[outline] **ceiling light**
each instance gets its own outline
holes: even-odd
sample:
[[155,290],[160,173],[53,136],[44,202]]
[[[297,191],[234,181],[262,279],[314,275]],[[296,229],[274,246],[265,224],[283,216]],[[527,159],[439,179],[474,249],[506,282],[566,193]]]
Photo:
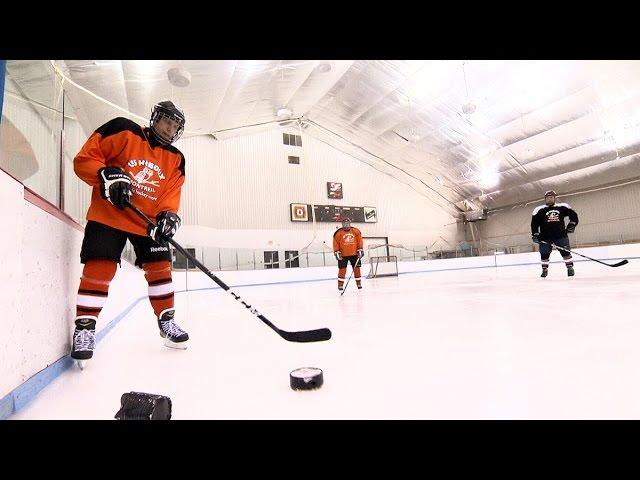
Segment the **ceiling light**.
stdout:
[[480,173],[479,180],[480,186],[483,188],[490,188],[496,186],[499,182],[499,175],[497,171],[489,169],[482,169]]
[[160,67],[161,67],[162,61],[156,60],[142,60],[140,61],[135,61],[134,65],[138,73],[144,76],[148,76],[157,74]]
[[187,71],[183,69],[179,68],[171,68],[167,73],[168,79],[171,84],[177,87],[186,87],[190,85],[191,79],[191,74]]
[[470,102],[462,106],[462,112],[467,115],[473,114],[474,113],[476,109],[476,105],[472,102]]
[[285,107],[282,107],[277,110],[276,114],[279,119],[288,118],[290,118],[292,114],[291,110]]

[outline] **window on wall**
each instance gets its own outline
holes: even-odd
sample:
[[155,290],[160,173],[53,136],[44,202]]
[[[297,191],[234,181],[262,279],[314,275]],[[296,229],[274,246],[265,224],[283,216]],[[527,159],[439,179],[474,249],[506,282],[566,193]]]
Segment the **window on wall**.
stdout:
[[[173,266],[174,269],[183,269],[187,268],[196,268],[195,264],[190,260],[183,255],[178,251],[172,248]],[[188,253],[195,257],[195,248],[184,248]]]
[[294,268],[299,267],[299,260],[298,251],[285,251],[285,268]]
[[300,164],[300,158],[297,156],[288,156],[288,163],[291,164]]
[[291,134],[285,133],[283,133],[283,144],[293,146],[297,146],[301,147],[302,145],[302,140],[300,135]]
[[267,269],[279,268],[279,251],[264,251],[264,268]]

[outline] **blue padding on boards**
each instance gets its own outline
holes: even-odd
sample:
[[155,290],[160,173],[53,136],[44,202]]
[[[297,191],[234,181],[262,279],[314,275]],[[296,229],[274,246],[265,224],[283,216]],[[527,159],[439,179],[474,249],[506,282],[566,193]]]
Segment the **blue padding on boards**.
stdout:
[[[4,397],[0,399],[0,420],[6,419],[11,415],[17,412],[37,396],[39,392],[47,386],[65,371],[74,365],[74,360],[67,355],[64,356],[31,377]],[[96,336],[96,343],[100,342],[131,310],[137,306],[139,302],[149,297],[144,296],[137,299],[100,331]]]

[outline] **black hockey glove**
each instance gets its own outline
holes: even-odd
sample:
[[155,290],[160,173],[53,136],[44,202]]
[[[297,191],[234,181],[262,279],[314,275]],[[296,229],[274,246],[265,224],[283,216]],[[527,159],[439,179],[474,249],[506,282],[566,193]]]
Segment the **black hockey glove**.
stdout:
[[569,233],[574,233],[575,231],[576,225],[577,224],[573,222],[569,222],[566,228],[566,232]]
[[340,251],[336,251],[335,253],[334,251],[334,254],[336,258],[338,261],[342,260],[342,256]]
[[156,226],[149,226],[147,230],[148,235],[157,242],[163,245],[167,245],[166,238],[172,238],[181,224],[181,220],[177,214],[169,211],[163,211],[158,214],[156,218]]
[[357,253],[358,258],[362,258],[364,255],[364,253],[362,249],[359,249],[358,248]]
[[120,168],[116,167],[103,167],[98,172],[98,177],[100,181],[100,189],[101,197],[107,200],[119,209],[124,209],[131,195],[131,181],[127,174]]
[[533,242],[538,244],[540,243],[539,234],[538,232],[532,234],[532,240]]

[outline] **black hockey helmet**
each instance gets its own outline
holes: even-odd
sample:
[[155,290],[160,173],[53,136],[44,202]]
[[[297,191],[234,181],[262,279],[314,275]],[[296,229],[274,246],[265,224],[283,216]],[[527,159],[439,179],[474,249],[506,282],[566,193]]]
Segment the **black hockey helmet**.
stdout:
[[545,193],[544,197],[552,196],[557,197],[556,191],[550,190],[546,192]]
[[[163,144],[171,144],[178,140],[183,133],[186,119],[183,111],[172,102],[167,100],[168,101],[161,101],[153,106],[150,122],[150,130],[158,141]],[[163,117],[165,117],[178,123],[178,128],[173,137],[169,139],[163,136],[156,130],[155,126],[158,120]]]

